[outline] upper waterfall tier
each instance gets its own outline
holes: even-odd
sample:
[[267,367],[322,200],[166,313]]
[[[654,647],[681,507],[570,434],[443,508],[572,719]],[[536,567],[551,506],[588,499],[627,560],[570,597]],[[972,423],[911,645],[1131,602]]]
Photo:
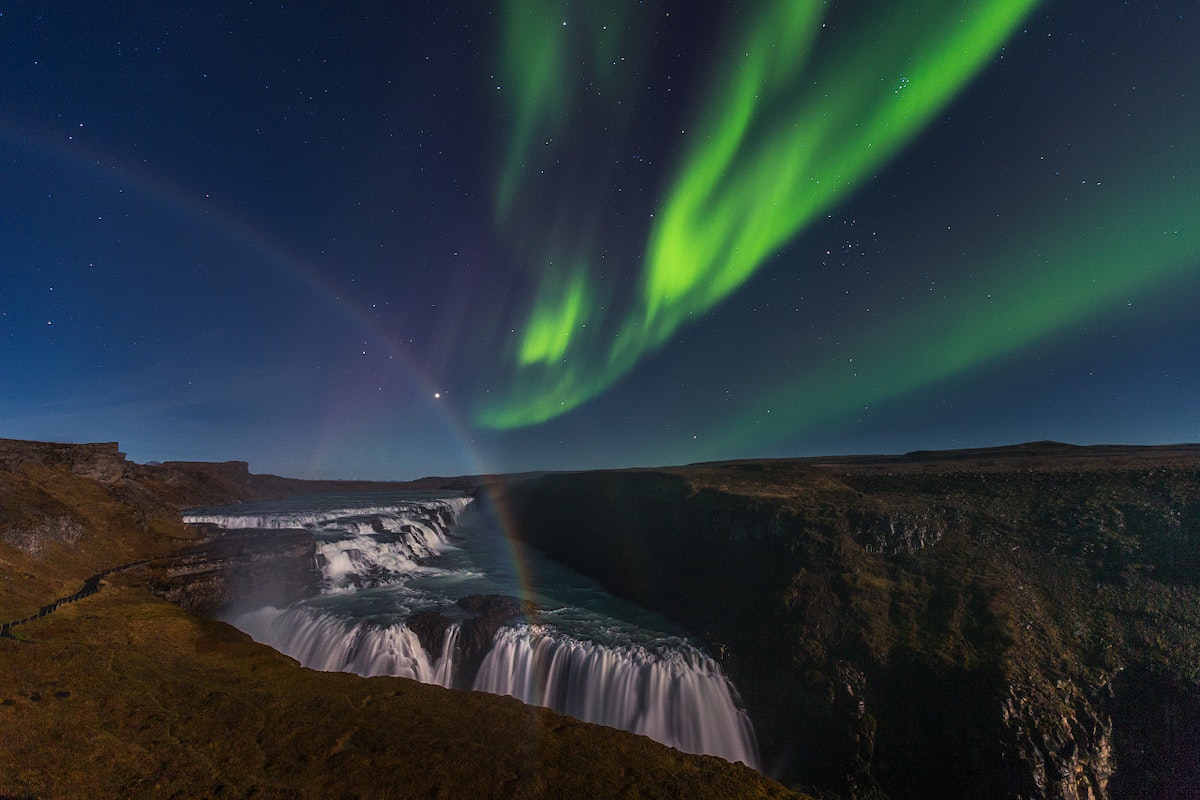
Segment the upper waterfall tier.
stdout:
[[355,527],[355,521],[388,520],[397,526],[411,519],[435,521],[443,532],[456,523],[459,516],[474,500],[469,497],[457,497],[410,501],[381,505],[322,508],[315,497],[307,497],[301,500],[255,503],[217,509],[194,509],[183,514],[184,522],[191,524],[211,524],[227,529],[251,528],[272,529],[301,528],[316,530],[343,530],[348,526]]

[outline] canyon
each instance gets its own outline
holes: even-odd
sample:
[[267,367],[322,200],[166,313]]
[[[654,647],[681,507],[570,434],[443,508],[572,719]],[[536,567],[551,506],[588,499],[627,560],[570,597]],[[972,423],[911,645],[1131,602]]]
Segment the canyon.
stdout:
[[0,440],[0,621],[22,620],[59,598],[74,597],[86,580],[115,565],[148,562],[98,579],[97,591],[6,631],[0,645],[0,796],[89,798],[230,797],[240,798],[579,797],[802,797],[746,766],[676,751],[641,736],[565,717],[506,697],[430,686],[403,678],[315,672],[207,616],[242,591],[304,591],[311,540],[302,531],[276,539],[260,535],[229,536],[181,523],[181,507],[312,492],[396,488],[386,484],[299,481],[250,474],[245,463],[134,465],[113,444],[67,445]]
[[[0,442],[0,617],[18,620],[107,567],[149,558],[150,564],[105,578],[105,591],[13,632],[0,646],[10,666],[0,688],[0,715],[8,715],[0,755],[7,768],[2,794],[74,796],[48,775],[74,742],[108,787],[152,797],[130,755],[98,732],[120,731],[141,753],[190,765],[167,774],[177,791],[228,784],[231,797],[274,791],[340,796],[324,770],[331,769],[366,796],[451,795],[469,785],[485,796],[552,796],[570,786],[595,796],[804,796],[855,799],[954,797],[1116,800],[1200,795],[1200,447],[1082,447],[1046,442],[992,449],[851,457],[724,462],[669,468],[427,479],[411,483],[309,482],[251,474],[245,463],[136,465],[123,459],[117,446]],[[640,737],[575,721],[500,698],[389,679],[311,673],[210,618],[237,596],[301,597],[313,589],[312,536],[302,530],[225,532],[180,523],[180,508],[320,492],[382,488],[465,490],[502,522],[508,534],[692,632],[737,686],[758,734],[763,770],[783,785],[738,765],[679,753]],[[400,746],[420,779],[407,788],[371,786],[371,764],[394,763]],[[213,730],[237,708],[254,708],[252,733],[232,737],[255,756],[237,757]],[[290,753],[272,745],[271,714],[298,720],[313,742],[289,734]],[[399,726],[389,750],[372,721],[351,711],[356,703]],[[85,666],[88,651],[111,649],[120,678]],[[394,709],[377,714],[380,698],[402,697],[417,724],[395,722]],[[480,758],[453,764],[426,750],[464,746]],[[432,616],[416,626],[428,649],[446,625]],[[73,719],[83,732],[73,739],[51,723]],[[208,705],[210,713],[183,708],[181,698]],[[14,723],[38,735],[14,742]],[[538,763],[529,761],[529,741],[538,741]],[[466,722],[464,708],[488,722]],[[122,683],[138,675],[134,696]]]

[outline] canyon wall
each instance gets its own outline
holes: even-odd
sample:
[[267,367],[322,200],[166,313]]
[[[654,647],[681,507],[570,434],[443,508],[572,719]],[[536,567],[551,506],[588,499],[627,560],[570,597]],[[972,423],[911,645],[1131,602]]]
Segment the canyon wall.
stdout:
[[863,460],[739,462],[682,468],[551,475],[503,486],[514,533],[562,562],[600,579],[610,590],[667,614],[706,641],[741,691],[760,734],[765,768],[791,785],[857,798],[1164,798],[1200,796],[1200,497],[1200,451],[1187,448],[1097,450],[1045,444],[1003,450]]

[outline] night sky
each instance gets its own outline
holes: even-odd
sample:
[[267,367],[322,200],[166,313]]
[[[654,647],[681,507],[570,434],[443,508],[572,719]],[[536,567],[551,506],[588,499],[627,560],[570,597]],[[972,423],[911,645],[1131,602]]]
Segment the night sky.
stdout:
[[988,446],[1035,440],[1140,444],[1200,441],[1200,11],[1195,2],[912,0],[904,2],[372,2],[0,2],[0,437],[67,441],[119,441],[133,460],[249,460],[252,470],[303,477],[415,478],[419,475],[676,464],[706,460]]

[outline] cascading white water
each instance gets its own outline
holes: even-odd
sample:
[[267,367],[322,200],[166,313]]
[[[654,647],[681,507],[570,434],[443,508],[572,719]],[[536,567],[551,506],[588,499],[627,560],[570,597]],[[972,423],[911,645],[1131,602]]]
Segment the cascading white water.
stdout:
[[499,629],[474,683],[475,690],[514,696],[526,703],[548,707],[572,717],[639,733],[687,752],[715,755],[756,767],[758,762],[752,726],[745,713],[736,704],[732,688],[715,661],[688,645],[653,650],[634,644],[612,647],[575,639],[539,625]]
[[312,669],[321,669],[325,672],[351,672],[368,678],[372,675],[390,675],[450,687],[451,658],[442,657],[433,662],[414,633],[403,625],[382,626],[344,620],[300,606],[285,609],[267,607],[235,617],[231,622],[258,642],[266,644]]
[[318,563],[323,575],[326,589],[360,588],[365,585],[378,585],[391,581],[402,580],[421,566],[421,562],[436,555],[447,542],[445,532],[433,526],[409,524],[409,529],[401,533],[377,533],[368,525],[365,531],[357,531],[355,535],[319,539],[316,544]]
[[[452,673],[452,651],[445,648],[436,661],[432,661],[413,632],[403,624],[383,626],[352,622],[300,606],[295,606],[284,610],[268,607],[234,617],[230,622],[255,639],[295,659],[305,666],[317,670],[350,672],[366,677],[381,675],[396,676],[449,687]],[[446,639],[451,645],[458,635],[455,627],[453,637],[448,630]]]
[[[545,626],[500,627],[472,685],[474,690],[516,697],[526,703],[543,706],[575,718],[638,733],[687,752],[708,754],[758,767],[751,721],[736,703],[734,691],[715,661],[687,644],[650,649],[636,644],[607,646],[577,639]],[[301,606],[282,610],[269,607],[240,615],[230,621],[253,638],[316,670],[352,672],[363,676],[392,675],[452,688],[459,626],[448,627],[435,660],[422,647],[415,633],[402,623],[385,626],[342,619]]]
[[457,651],[457,643],[461,628],[456,624],[450,626],[445,632],[440,653],[434,667],[433,679],[429,682],[449,688],[453,686],[454,668],[454,658]]
[[[664,619],[647,628],[629,620],[648,615],[607,596],[584,578],[550,562],[539,563],[537,573],[555,577],[545,585],[531,588],[515,578],[508,544],[491,528],[477,526],[469,537],[448,535],[471,502],[470,498],[428,499],[354,505],[341,495],[337,499],[203,510],[187,514],[184,520],[237,528],[306,528],[314,531],[318,564],[323,576],[320,595],[285,609],[269,607],[237,614],[227,620],[253,637],[315,669],[412,678],[423,682],[509,695],[584,720],[633,731],[688,752],[710,754],[758,768],[753,726],[717,663],[679,637],[655,632]],[[410,614],[425,608],[463,620],[455,598],[490,592],[536,600],[544,623],[500,626],[474,680],[458,673],[460,623],[450,623],[433,656],[405,623]],[[529,551],[520,557],[527,567],[541,558]]]
[[231,506],[223,513],[207,510],[197,510],[183,515],[183,522],[190,524],[211,524],[227,529],[292,529],[297,528],[318,529],[331,526],[342,528],[347,520],[358,518],[375,518],[385,525],[392,523],[397,531],[400,525],[422,520],[430,521],[444,515],[452,524],[473,501],[471,497],[451,497],[383,505],[369,505],[354,507],[333,507],[319,510],[307,509],[272,511],[243,511]]
[[307,508],[265,513],[252,511],[237,513],[194,512],[184,515],[184,522],[213,524],[226,529],[261,529],[274,530],[303,528],[322,534],[316,541],[318,565],[323,573],[325,590],[344,590],[399,581],[419,568],[422,561],[437,555],[448,542],[448,532],[472,501],[468,496],[386,505],[371,505],[360,507],[335,507],[317,510]]

